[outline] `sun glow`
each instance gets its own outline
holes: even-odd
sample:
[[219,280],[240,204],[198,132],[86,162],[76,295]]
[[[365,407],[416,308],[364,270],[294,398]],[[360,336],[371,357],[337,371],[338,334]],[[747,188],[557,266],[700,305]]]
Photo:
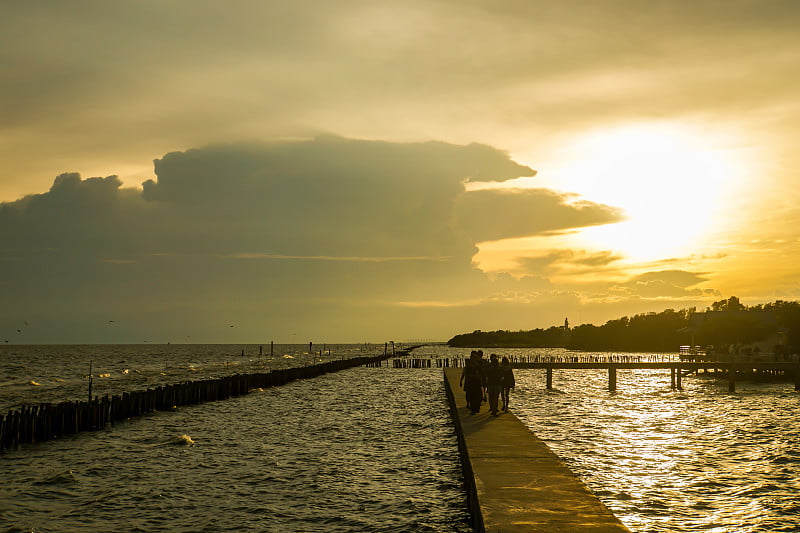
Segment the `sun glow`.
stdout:
[[741,186],[746,165],[740,152],[730,146],[730,140],[721,141],[686,128],[662,125],[640,125],[593,132],[577,139],[558,155],[558,161],[549,168],[545,165],[534,183],[561,191],[579,193],[584,200],[602,203],[622,209],[626,217],[624,222],[587,228],[572,233],[542,239],[572,249],[612,251],[625,261],[640,263],[700,253],[712,233],[726,222],[723,212],[730,198]]

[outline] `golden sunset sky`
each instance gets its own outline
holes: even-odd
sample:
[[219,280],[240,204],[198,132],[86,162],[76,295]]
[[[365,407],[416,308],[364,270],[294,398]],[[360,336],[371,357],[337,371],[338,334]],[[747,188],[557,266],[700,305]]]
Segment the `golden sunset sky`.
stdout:
[[531,329],[569,322],[598,324],[620,316],[669,308],[703,307],[734,294],[745,304],[800,298],[800,149],[800,2],[767,0],[398,1],[50,1],[6,2],[0,7],[0,263],[0,342],[351,342],[446,338],[475,329]]

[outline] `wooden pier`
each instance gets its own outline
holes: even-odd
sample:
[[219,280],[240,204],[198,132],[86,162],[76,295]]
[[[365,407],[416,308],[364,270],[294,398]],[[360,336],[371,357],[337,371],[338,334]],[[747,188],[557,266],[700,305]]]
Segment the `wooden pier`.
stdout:
[[793,362],[706,361],[702,362],[566,362],[550,363],[546,362],[528,363],[514,363],[511,367],[521,369],[546,369],[546,389],[552,389],[552,374],[554,369],[585,369],[606,370],[608,374],[608,391],[615,391],[617,387],[617,370],[626,369],[659,369],[670,370],[670,382],[673,389],[682,390],[682,378],[691,373],[712,372],[718,375],[722,374],[727,377],[729,392],[735,392],[737,376],[741,378],[748,374],[769,372],[782,375],[795,381],[795,390],[800,391],[800,364]]
[[[552,390],[553,370],[605,370],[608,375],[608,390],[614,392],[617,388],[617,371],[625,369],[661,369],[670,371],[670,385],[672,389],[683,390],[682,379],[692,373],[712,373],[718,377],[727,378],[729,392],[735,392],[737,379],[742,380],[757,374],[782,375],[785,379],[794,381],[796,391],[800,391],[800,362],[770,361],[681,361],[664,354],[651,356],[632,356],[620,355],[602,358],[593,355],[587,356],[582,355],[550,358],[537,356],[512,358],[511,367],[517,369],[544,369],[546,388]],[[462,368],[466,360],[462,358],[415,358],[406,357],[392,359],[389,364],[394,368]]]
[[463,391],[459,386],[460,368],[444,369],[445,385],[457,434],[472,524],[476,531],[492,533],[572,532],[593,533],[624,533],[629,531],[597,497],[575,476],[553,452],[511,413],[504,413],[496,417],[487,412],[471,415],[467,408]]

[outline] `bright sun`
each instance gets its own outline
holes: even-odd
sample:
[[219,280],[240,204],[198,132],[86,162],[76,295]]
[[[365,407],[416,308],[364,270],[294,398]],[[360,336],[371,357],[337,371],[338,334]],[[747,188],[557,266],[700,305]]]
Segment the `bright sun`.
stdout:
[[671,125],[642,124],[592,132],[580,137],[559,153],[551,163],[539,166],[540,172],[535,179],[515,180],[517,186],[547,187],[558,191],[576,193],[584,200],[606,204],[623,210],[627,219],[623,222],[587,228],[564,235],[535,238],[535,243],[529,239],[527,243],[540,250],[544,247],[591,251],[610,251],[621,256],[626,263],[641,263],[701,253],[705,242],[721,221],[717,216],[742,179],[744,164],[727,140],[714,139],[688,128]]

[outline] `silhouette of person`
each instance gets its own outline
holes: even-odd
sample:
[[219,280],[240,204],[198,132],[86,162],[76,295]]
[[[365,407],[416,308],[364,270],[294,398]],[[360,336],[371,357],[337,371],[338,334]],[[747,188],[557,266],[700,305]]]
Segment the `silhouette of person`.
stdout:
[[463,383],[467,406],[470,410],[471,414],[475,414],[479,412],[483,397],[483,368],[478,355],[476,352],[472,352],[469,359],[466,363],[462,372],[460,383]]
[[493,416],[498,416],[498,402],[502,386],[502,372],[499,364],[499,360],[497,354],[491,354],[489,363],[485,372],[485,379],[488,397],[490,412]]
[[504,412],[508,412],[510,389],[515,387],[515,380],[512,368],[509,361],[508,357],[503,356],[500,367],[501,367],[501,394],[503,405],[502,409]]
[[488,365],[488,361],[483,358],[484,354],[482,350],[477,350],[476,353],[481,367],[483,379],[482,385],[483,397],[483,401],[487,401],[488,399],[487,395],[488,391],[486,383],[486,370]]
[[[473,365],[477,355],[475,350],[470,351],[470,356],[465,362],[465,364],[461,374],[459,384],[462,389],[466,391],[465,381],[468,380],[469,369],[470,365]],[[471,399],[468,395],[466,398],[466,404],[467,408],[471,408]]]

